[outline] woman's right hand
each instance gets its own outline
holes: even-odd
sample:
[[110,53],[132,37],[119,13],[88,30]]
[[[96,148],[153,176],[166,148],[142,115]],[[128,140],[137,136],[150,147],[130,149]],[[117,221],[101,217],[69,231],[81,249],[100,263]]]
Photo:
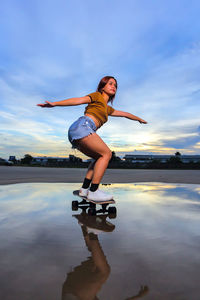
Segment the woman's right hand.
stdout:
[[147,124],[147,121],[146,121],[142,119],[138,119],[139,123],[143,124]]
[[51,108],[55,106],[56,105],[52,102],[47,101],[46,100],[44,104],[37,104],[37,106],[43,107],[47,107]]

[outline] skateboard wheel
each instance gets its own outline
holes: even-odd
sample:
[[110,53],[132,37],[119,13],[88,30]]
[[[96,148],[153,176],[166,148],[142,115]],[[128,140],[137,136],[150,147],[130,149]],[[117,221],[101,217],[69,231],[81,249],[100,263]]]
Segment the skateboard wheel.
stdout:
[[89,208],[88,211],[88,215],[92,216],[96,215],[96,210],[93,208]]
[[116,211],[116,207],[109,207],[108,209],[108,213],[111,214],[115,214],[116,216],[117,209]]
[[72,201],[72,210],[74,211],[78,210],[78,201]]

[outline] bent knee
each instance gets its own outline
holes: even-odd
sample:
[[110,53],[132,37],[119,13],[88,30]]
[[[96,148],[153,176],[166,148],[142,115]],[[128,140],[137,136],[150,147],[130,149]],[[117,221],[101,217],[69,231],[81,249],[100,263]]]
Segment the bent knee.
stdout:
[[112,157],[112,153],[111,150],[107,150],[102,156],[108,159],[109,161]]

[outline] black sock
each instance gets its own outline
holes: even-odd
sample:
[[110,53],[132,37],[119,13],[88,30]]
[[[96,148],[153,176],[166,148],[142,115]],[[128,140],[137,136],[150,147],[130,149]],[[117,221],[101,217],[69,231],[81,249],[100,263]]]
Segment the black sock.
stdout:
[[85,189],[89,188],[90,184],[92,180],[87,178],[85,178],[83,183],[82,188],[86,188]]
[[90,191],[94,192],[98,189],[99,185],[100,184],[96,184],[92,183],[90,187]]

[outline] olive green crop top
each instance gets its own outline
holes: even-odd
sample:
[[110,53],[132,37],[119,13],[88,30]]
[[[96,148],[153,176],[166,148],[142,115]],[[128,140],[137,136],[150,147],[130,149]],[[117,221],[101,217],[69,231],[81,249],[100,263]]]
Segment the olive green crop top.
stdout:
[[102,95],[100,92],[96,92],[86,95],[89,96],[91,100],[91,101],[85,109],[85,112],[83,113],[87,113],[92,115],[100,122],[100,126],[102,126],[108,119],[108,115],[111,115],[114,111],[114,110],[111,106],[107,105],[107,104]]

